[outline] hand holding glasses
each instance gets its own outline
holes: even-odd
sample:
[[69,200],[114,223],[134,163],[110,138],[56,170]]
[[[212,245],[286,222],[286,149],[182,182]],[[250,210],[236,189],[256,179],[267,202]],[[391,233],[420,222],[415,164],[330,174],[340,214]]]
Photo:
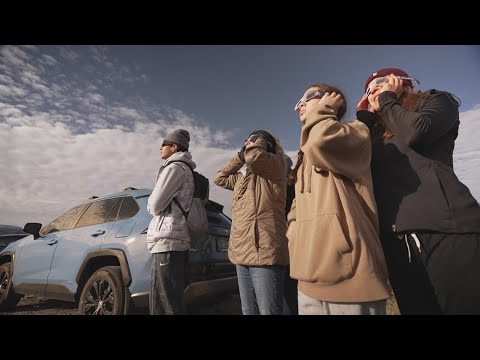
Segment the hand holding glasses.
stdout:
[[311,100],[315,98],[320,98],[324,96],[325,94],[325,92],[320,90],[316,90],[307,94],[299,100],[296,104],[294,108],[294,111],[298,111],[302,103],[306,103],[306,102]]
[[256,134],[251,134],[245,141],[245,143],[249,142],[253,142],[251,143],[255,142],[260,135]]
[[[379,77],[371,81],[368,86],[365,95],[368,97],[376,86],[378,86],[383,83],[388,82],[388,77],[384,76],[386,77]],[[418,86],[421,82],[412,77],[397,76],[397,78],[403,80],[407,80],[415,82]]]
[[240,150],[238,153],[238,155],[240,159],[244,164],[245,162],[245,152],[246,146],[244,145]]

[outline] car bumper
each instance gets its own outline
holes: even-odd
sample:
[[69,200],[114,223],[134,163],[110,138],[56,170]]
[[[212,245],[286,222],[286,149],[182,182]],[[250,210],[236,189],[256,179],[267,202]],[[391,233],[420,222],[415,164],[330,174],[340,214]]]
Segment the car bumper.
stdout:
[[[238,291],[238,283],[237,276],[233,276],[231,277],[195,282],[190,284],[185,288],[184,295],[184,300],[186,305],[193,303],[200,298],[207,298],[218,296],[229,292]],[[135,307],[144,308],[149,306],[149,292],[141,292],[143,293],[132,294],[131,299]]]

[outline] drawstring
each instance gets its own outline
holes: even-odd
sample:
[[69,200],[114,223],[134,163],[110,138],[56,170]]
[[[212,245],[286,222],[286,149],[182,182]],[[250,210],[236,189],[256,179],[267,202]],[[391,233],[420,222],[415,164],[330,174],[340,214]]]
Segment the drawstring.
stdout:
[[[404,239],[407,247],[409,263],[411,263],[411,254],[410,247],[408,241],[408,234],[405,234],[405,235]],[[421,253],[421,249],[420,242],[416,234],[414,233],[411,234],[411,235],[414,240],[417,247],[419,251],[419,253]]]
[[411,235],[414,239],[416,244],[419,251],[420,254],[421,252],[420,242],[416,234],[414,233],[411,234]]
[[312,177],[313,166],[309,164],[307,168],[307,182],[308,186],[307,187],[307,192],[310,193],[311,193]]
[[304,191],[304,177],[305,161],[305,157],[303,163],[302,161],[301,172],[301,193],[305,192]]
[[404,237],[408,252],[408,255],[409,263],[411,263],[411,254],[409,245],[408,241],[408,237],[406,236],[408,236],[406,233],[405,237]]

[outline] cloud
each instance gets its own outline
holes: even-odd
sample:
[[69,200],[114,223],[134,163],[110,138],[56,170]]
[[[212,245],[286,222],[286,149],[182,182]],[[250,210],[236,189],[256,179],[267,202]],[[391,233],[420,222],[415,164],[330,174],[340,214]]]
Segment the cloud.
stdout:
[[14,98],[18,97],[25,96],[27,92],[23,88],[13,85],[4,85],[0,84],[0,98],[7,98],[11,97]]
[[90,51],[91,53],[91,57],[96,61],[100,63],[103,63],[107,61],[107,57],[108,49],[106,46],[89,46]]
[[[156,174],[162,161],[159,154],[159,146],[164,135],[177,127],[188,128],[184,122],[175,122],[167,124],[136,123],[131,132],[120,129],[99,129],[83,134],[76,134],[72,131],[73,127],[60,122],[53,123],[45,118],[38,117],[34,120],[25,116],[18,110],[4,107],[0,112],[1,116],[7,115],[11,119],[9,111],[16,115],[16,122],[0,123],[0,153],[7,155],[0,157],[1,181],[4,185],[0,190],[3,205],[0,211],[0,223],[22,226],[25,222],[36,222],[47,223],[74,205],[84,201],[93,195],[101,196],[120,191],[127,186],[142,188],[153,188]],[[199,171],[209,178],[235,153],[233,149],[221,149],[205,146],[195,141],[197,135],[192,131],[191,149]],[[228,205],[231,201],[231,192],[222,191],[211,182],[211,199]],[[213,136],[207,136],[213,144]]]
[[12,85],[14,84],[14,80],[9,76],[0,74],[0,83],[8,84]]
[[41,60],[44,65],[50,66],[54,66],[58,64],[58,61],[53,57],[49,55],[44,54],[43,56],[42,54],[42,60]]
[[73,61],[77,60],[80,56],[74,51],[65,47],[62,47],[59,49],[59,53],[61,57],[67,60]]
[[474,197],[480,202],[480,128],[478,125],[480,122],[480,104],[475,106],[472,110],[464,112],[460,114],[460,125],[459,132],[454,153],[454,169],[459,179],[467,186]]
[[[146,76],[137,64],[134,69],[109,58],[108,47],[81,48],[91,54],[98,64],[92,68],[93,78],[83,70],[85,58],[70,48],[54,48],[57,58],[53,57],[51,48],[2,47],[0,61],[0,154],[0,183],[4,184],[0,189],[2,204],[0,208],[0,223],[23,226],[26,222],[47,223],[71,207],[95,195],[105,195],[119,191],[128,186],[140,188],[153,188],[158,167],[161,163],[159,148],[162,138],[168,133],[179,127],[188,129],[192,135],[191,145],[198,170],[210,178],[237,150],[224,148],[231,134],[214,130],[178,109],[165,108],[143,99],[112,98],[108,86],[118,87],[118,83],[139,81],[143,83]],[[223,204],[231,204],[231,193],[215,186],[212,181],[210,198]],[[61,67],[73,62],[78,63],[70,72],[65,72]],[[128,76],[127,80],[117,77]]]
[[[125,84],[124,75],[141,86],[143,73],[139,66],[129,67],[111,58],[107,47],[53,48],[34,47],[30,48],[3,47],[0,51],[0,162],[0,200],[0,223],[22,226],[27,222],[40,222],[45,224],[75,205],[86,200],[93,195],[101,196],[120,191],[126,187],[153,188],[157,170],[161,163],[159,147],[164,136],[176,128],[189,129],[192,138],[191,149],[198,170],[210,179],[210,198],[224,205],[227,216],[231,213],[232,192],[220,188],[211,181],[215,174],[239,149],[229,146],[236,137],[233,132],[219,131],[178,109],[168,108],[141,98],[113,97],[109,87],[121,89],[117,84]],[[480,107],[461,114],[461,125],[454,156],[456,171],[459,177],[470,189],[476,198],[480,200],[480,127],[476,126],[480,119]],[[96,66],[92,67],[93,77],[84,70],[86,58],[82,53],[88,53],[95,58]],[[62,71],[62,62],[76,65],[68,72]],[[296,150],[286,151],[296,164]],[[52,67],[53,61],[44,55],[49,55],[60,64]],[[114,65],[110,70],[105,66],[107,62]],[[41,70],[42,62],[48,70]]]

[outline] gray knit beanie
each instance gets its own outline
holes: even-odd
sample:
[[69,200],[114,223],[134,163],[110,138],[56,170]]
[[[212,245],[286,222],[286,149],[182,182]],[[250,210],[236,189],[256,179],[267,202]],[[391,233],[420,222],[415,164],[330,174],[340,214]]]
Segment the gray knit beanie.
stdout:
[[188,151],[189,147],[190,136],[188,131],[183,129],[178,129],[167,135],[164,139],[164,141],[167,141],[175,143],[182,146]]

